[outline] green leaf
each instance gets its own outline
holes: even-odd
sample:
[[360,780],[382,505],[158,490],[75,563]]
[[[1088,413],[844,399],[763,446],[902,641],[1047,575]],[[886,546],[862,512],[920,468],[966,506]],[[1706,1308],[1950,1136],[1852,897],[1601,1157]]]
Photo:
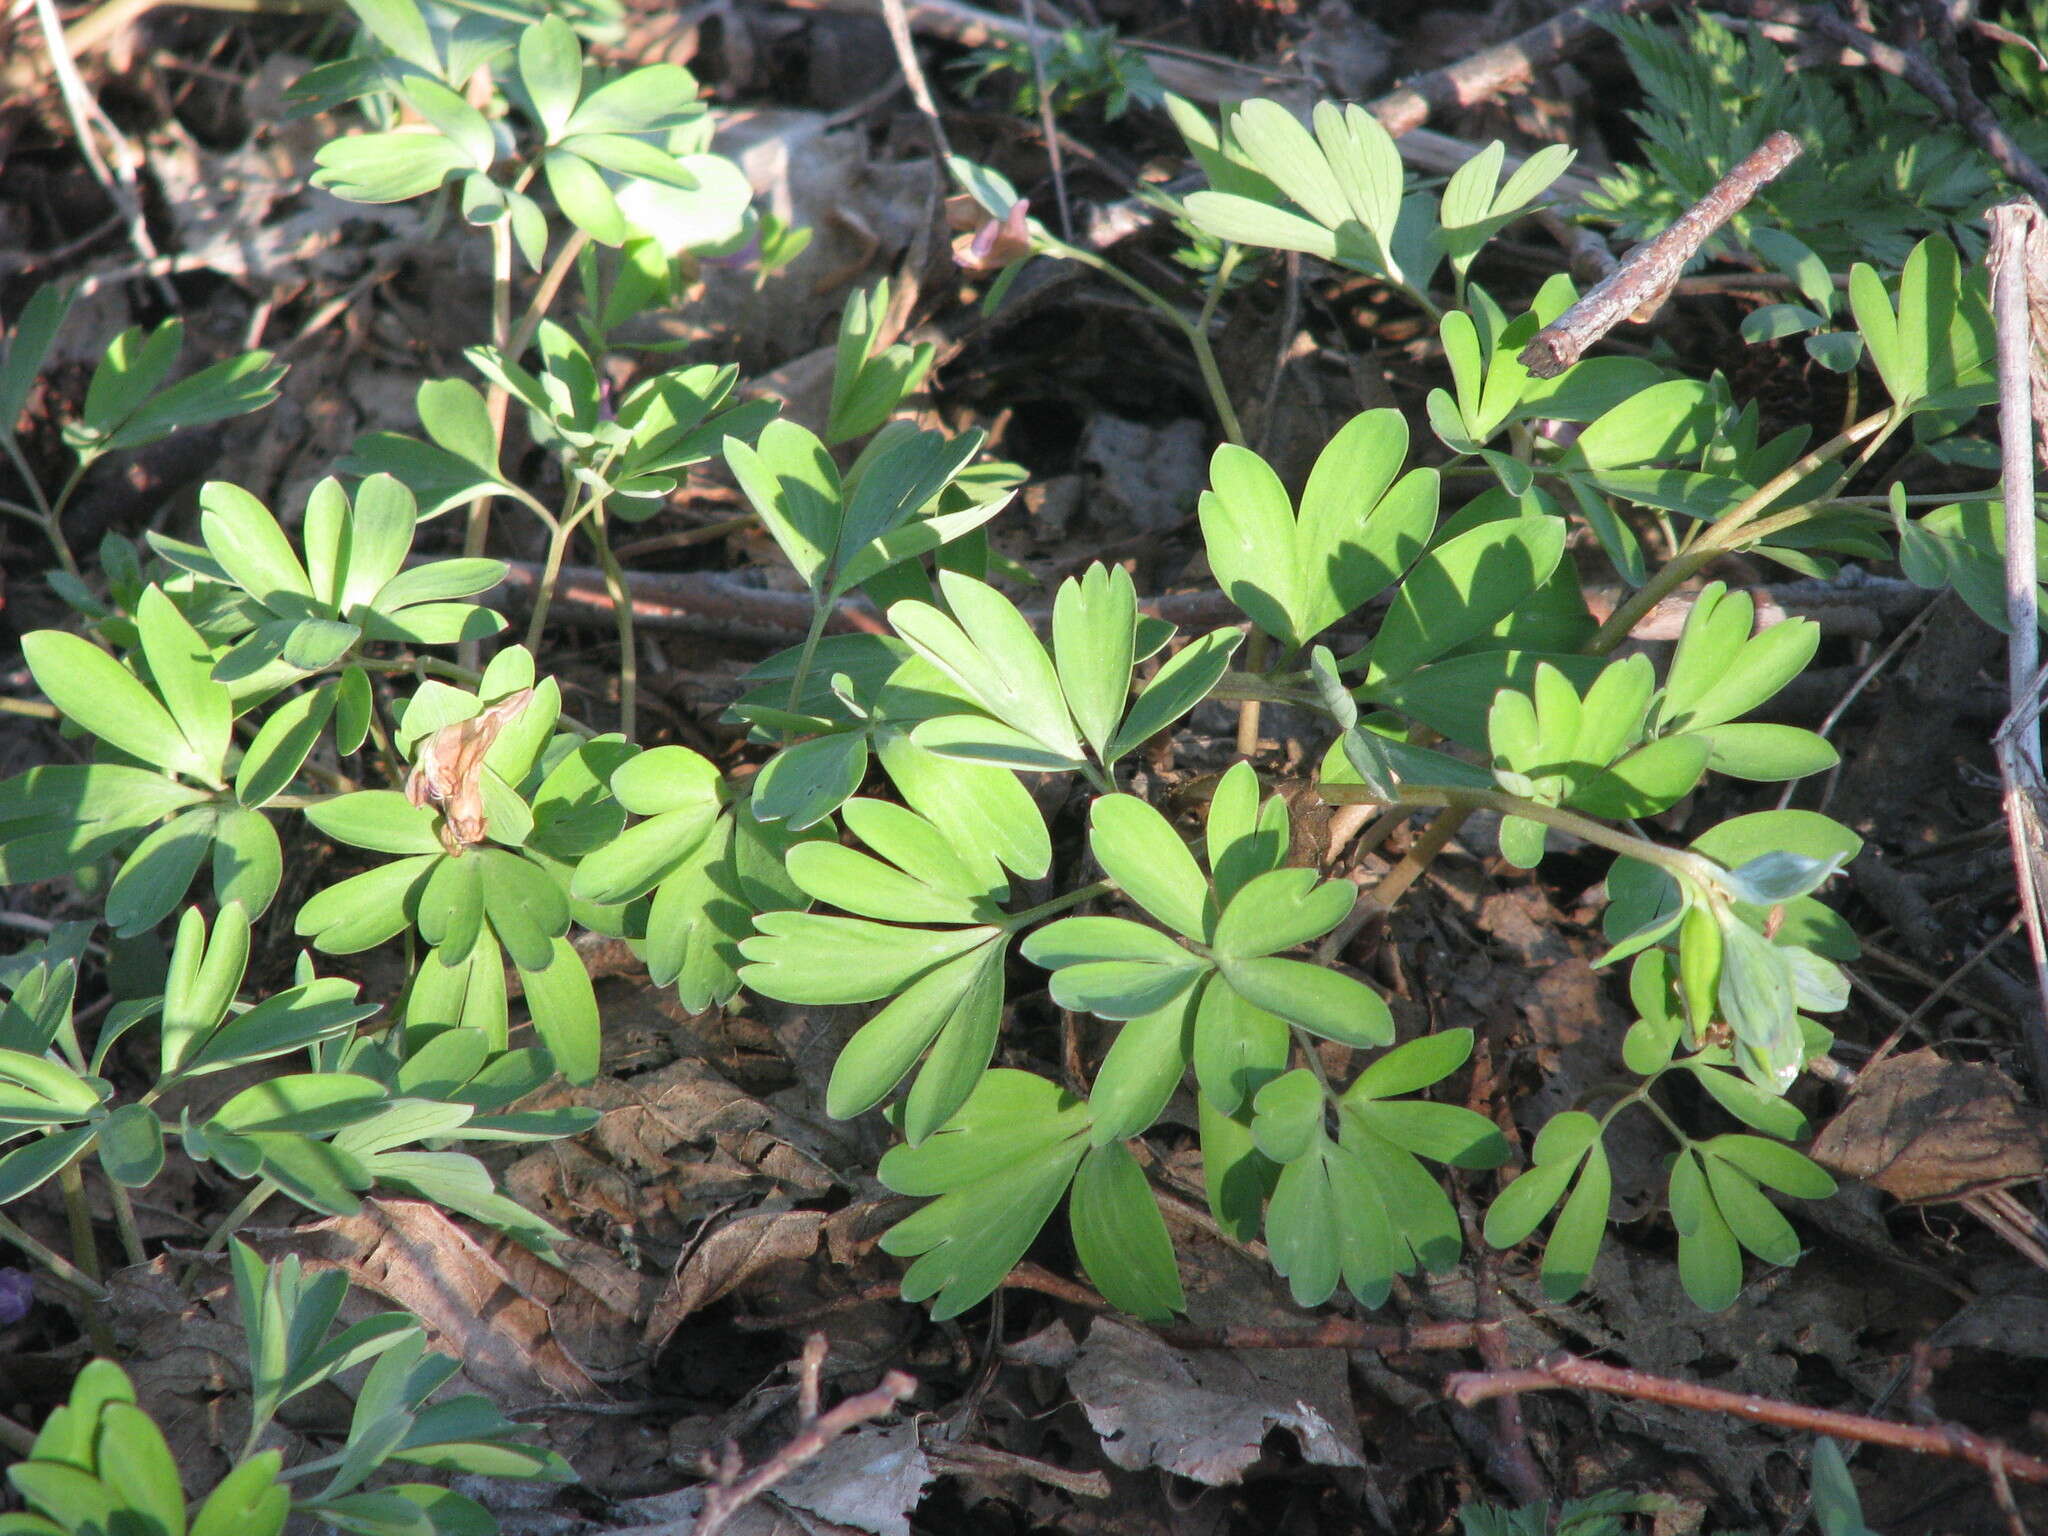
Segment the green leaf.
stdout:
[[823,444],[816,436],[788,419],[778,418],[762,430],[755,448],[728,436],[723,453],[739,484],[786,557],[813,592],[821,592],[831,554],[838,547],[842,510],[842,489],[838,472]]
[[259,915],[266,910],[281,884],[283,872],[282,843],[270,819],[258,810],[236,806],[220,813],[214,828],[212,873],[215,896],[222,903],[237,903]]
[[1335,928],[1357,903],[1357,888],[1344,880],[1321,881],[1316,870],[1288,868],[1254,877],[1235,897],[1216,922],[1212,943],[1219,961],[1269,955],[1318,938]]
[[552,957],[545,966],[533,969],[519,967],[533,1024],[559,1070],[571,1083],[587,1083],[595,1079],[600,1059],[600,1022],[592,983],[579,952],[563,937],[551,940]]
[[1691,1149],[1682,1151],[1672,1169],[1670,1188],[1671,1213],[1679,1232],[1679,1265],[1681,1284],[1695,1304],[1707,1311],[1721,1311],[1734,1302],[1742,1288],[1741,1248],[1712,1196],[1698,1158]]
[[1597,1139],[1589,1146],[1578,1181],[1555,1222],[1546,1248],[1540,1278],[1546,1295],[1561,1302],[1580,1292],[1593,1270],[1610,1216],[1612,1189],[1611,1170],[1604,1146]]
[[1458,646],[1487,633],[1548,580],[1562,558],[1567,528],[1563,519],[1540,515],[1487,522],[1450,538],[1424,555],[1402,582],[1373,645],[1365,684],[1369,688],[1405,675]]
[[1094,1117],[1090,1132],[1091,1145],[1100,1146],[1140,1134],[1157,1120],[1181,1082],[1189,1062],[1196,1015],[1196,992],[1192,989],[1157,1012],[1124,1023],[1096,1075],[1089,1100]]
[[1269,957],[1224,960],[1218,957],[1223,980],[1252,1003],[1316,1035],[1357,1047],[1389,1044],[1393,1036],[1392,1017],[1385,1002],[1365,983],[1330,969],[1305,962]]
[[562,17],[551,15],[521,30],[516,51],[520,78],[550,143],[560,138],[574,110],[582,86],[581,49],[574,31]]
[[615,197],[599,172],[585,159],[566,150],[553,148],[543,156],[542,164],[550,190],[565,217],[604,246],[622,245],[632,231]]
[[152,1110],[140,1104],[130,1103],[119,1106],[100,1127],[98,1152],[108,1176],[118,1183],[130,1188],[139,1188],[151,1183],[163,1167],[165,1157],[161,1124]]
[[211,808],[204,808],[173,817],[138,843],[115,876],[106,896],[105,917],[118,936],[127,938],[149,930],[170,913],[184,896],[212,842],[219,819]]
[[938,585],[958,621],[919,601],[898,603],[889,610],[889,621],[898,634],[998,720],[1006,723],[1060,757],[1078,762],[1082,753],[1052,660],[1015,607],[992,587],[951,571],[940,571]]
[[819,736],[783,749],[757,774],[753,788],[755,813],[764,820],[786,821],[793,831],[817,825],[860,789],[868,766],[867,734],[861,731],[841,731]]
[[[33,1191],[70,1164],[81,1150],[92,1142],[100,1127],[87,1125],[41,1136],[0,1156],[0,1203],[12,1202]],[[6,1099],[0,1099],[0,1125],[27,1123]]]
[[1053,619],[1054,650],[1060,684],[1075,722],[1098,759],[1108,760],[1107,748],[1123,716],[1129,690],[1137,621],[1136,592],[1128,572],[1119,566],[1113,571],[1096,562],[1078,578],[1062,583],[1055,600]]
[[4,355],[0,355],[0,437],[11,438],[22,410],[73,301],[74,293],[50,283],[38,287],[19,311]]
[[1297,1068],[1265,1084],[1255,1096],[1251,1136],[1261,1152],[1276,1163],[1291,1163],[1310,1154],[1322,1137],[1326,1102],[1320,1079],[1305,1068]]
[[863,1003],[894,994],[927,971],[996,937],[1000,930],[984,927],[933,930],[901,927],[862,920],[785,911],[767,911],[756,917],[756,935],[741,943],[741,952],[750,963],[740,973],[747,988],[782,1001],[819,1004]]
[[317,152],[311,183],[345,200],[376,204],[402,202],[435,190],[452,174],[469,168],[470,162],[460,148],[436,132],[407,129],[350,136],[326,142]]
[[376,1113],[388,1099],[384,1085],[362,1075],[337,1072],[316,1072],[281,1076],[257,1083],[233,1095],[213,1113],[207,1127],[244,1135],[281,1131],[317,1136],[338,1130]]
[[235,779],[236,798],[244,807],[258,808],[285,790],[297,775],[334,712],[341,690],[325,685],[291,696],[272,710],[245,751]]
[[[856,1032],[838,1054],[827,1090],[827,1112],[838,1119],[850,1118],[876,1106],[893,1091],[928,1048],[946,1030],[957,1029],[965,1039],[993,1046],[1002,1004],[1002,971],[1007,945],[994,940],[952,958],[916,980]],[[966,1083],[934,1081],[915,1127],[905,1126],[912,1145],[919,1144],[963,1103],[988,1063],[985,1052],[979,1064],[958,1074]]]
[[1783,1215],[1741,1171],[1702,1148],[1702,1161],[1714,1200],[1733,1236],[1742,1246],[1769,1263],[1786,1266],[1796,1263],[1802,1249],[1797,1234]]
[[207,765],[192,748],[162,703],[113,658],[76,635],[43,629],[22,637],[23,656],[40,689],[65,715],[127,755],[171,772],[207,779]]
[[281,1466],[281,1454],[275,1450],[262,1452],[235,1466],[210,1492],[193,1517],[188,1536],[280,1536],[290,1505],[289,1490],[276,1480]]
[[1201,941],[1207,936],[1209,919],[1204,908],[1210,892],[1200,868],[1180,836],[1159,812],[1142,799],[1124,793],[1097,797],[1090,809],[1089,844],[1094,857],[1127,897],[1155,918],[1192,940]]
[[1192,1054],[1202,1096],[1225,1115],[1235,1114],[1265,1083],[1285,1072],[1293,1040],[1284,1019],[1255,1006],[1229,987],[1211,979],[1201,990]]
[[349,845],[379,852],[407,855],[445,853],[435,830],[435,812],[428,806],[414,806],[398,791],[372,790],[349,793],[309,805],[303,814],[318,830]]
[[315,948],[330,954],[356,953],[386,941],[408,926],[407,904],[433,868],[446,855],[438,850],[369,869],[316,893],[301,906],[294,923],[294,932],[311,939]]
[[1190,642],[1167,660],[1144,687],[1112,738],[1103,757],[1105,765],[1113,763],[1177,721],[1210,694],[1227,670],[1231,658],[1243,639],[1235,629],[1223,629]]
[[1186,1306],[1167,1229],[1141,1169],[1126,1146],[1119,1141],[1097,1146],[1090,1151],[1074,1177],[1068,1213],[1076,1254],[1088,1276],[1105,1298],[1123,1310],[1150,1321],[1166,1321]]
[[1703,1153],[1730,1163],[1754,1180],[1801,1199],[1824,1199],[1836,1193],[1836,1182],[1826,1171],[1806,1156],[1776,1141],[1732,1133],[1718,1136],[1700,1145]]
[[565,129],[571,133],[641,133],[679,126],[702,114],[697,83],[686,69],[670,63],[638,68],[584,96]]
[[202,485],[200,496],[202,536],[208,551],[233,581],[268,610],[283,617],[308,617],[317,611],[313,587],[293,547],[274,516],[250,492],[229,483],[214,481]]

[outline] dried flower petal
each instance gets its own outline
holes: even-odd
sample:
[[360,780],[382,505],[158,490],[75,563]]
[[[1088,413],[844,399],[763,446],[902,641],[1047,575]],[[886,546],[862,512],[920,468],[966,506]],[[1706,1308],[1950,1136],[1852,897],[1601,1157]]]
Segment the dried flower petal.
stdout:
[[522,711],[533,697],[532,688],[523,688],[496,702],[471,719],[453,722],[433,733],[421,746],[404,786],[407,798],[414,806],[436,805],[444,814],[438,835],[450,856],[460,856],[467,848],[483,840],[487,830],[480,778],[483,759],[505,724]]

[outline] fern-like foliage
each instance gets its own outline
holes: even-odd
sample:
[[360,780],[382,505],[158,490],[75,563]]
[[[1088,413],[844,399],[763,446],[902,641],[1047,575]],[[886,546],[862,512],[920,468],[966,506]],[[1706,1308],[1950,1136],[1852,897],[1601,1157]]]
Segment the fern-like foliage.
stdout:
[[[1860,259],[1894,269],[1924,235],[1943,234],[1974,258],[1983,244],[1979,216],[2003,191],[1993,163],[1910,87],[1876,72],[1793,64],[1782,50],[1755,33],[1740,33],[1701,15],[1673,28],[1636,18],[1601,18],[1622,47],[1647,100],[1644,109],[1629,114],[1641,131],[1643,164],[1630,164],[1603,180],[1589,205],[1619,220],[1623,234],[1640,237],[1660,231],[1775,130],[1793,132],[1807,152],[1732,221],[1732,234],[1743,240],[1754,225],[1793,233],[1837,271]],[[2025,142],[2041,133],[2015,111],[2009,127]]]

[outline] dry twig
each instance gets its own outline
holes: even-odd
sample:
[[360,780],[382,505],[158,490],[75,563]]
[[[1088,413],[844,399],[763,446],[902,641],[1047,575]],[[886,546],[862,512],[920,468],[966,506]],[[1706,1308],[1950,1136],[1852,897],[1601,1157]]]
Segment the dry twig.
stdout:
[[1538,334],[1519,355],[1521,363],[1540,378],[1555,377],[1580,359],[1588,348],[1625,319],[1646,324],[1669,297],[1684,268],[1705,242],[1804,150],[1793,134],[1775,132],[1721,180],[1696,204],[1659,235],[1631,251],[1611,273]]
[[[2044,907],[2048,907],[2048,775],[2044,775],[2040,726],[2045,678],[2040,667],[2034,481],[2036,420],[2048,399],[2036,398],[2048,310],[2048,222],[2033,202],[2019,199],[1988,211],[1992,234],[1987,260],[1991,270],[1997,343],[2004,507],[2007,617],[2010,631],[2008,684],[2012,709],[1994,740],[2015,867],[2041,1002],[2048,1006],[2048,929],[2044,929]],[[2048,1093],[2048,1025],[2039,1011],[2022,1024],[2037,1088]]]
[[1952,1424],[1906,1424],[1714,1388],[1599,1363],[1559,1351],[1544,1357],[1533,1369],[1456,1373],[1446,1378],[1445,1391],[1454,1401],[1468,1407],[1508,1393],[1576,1388],[1679,1408],[1726,1415],[1809,1433],[1871,1443],[1968,1463],[1987,1470],[1999,1465],[2007,1477],[2048,1485],[2048,1463]]
[[830,1444],[848,1430],[889,1413],[916,1390],[916,1380],[902,1371],[890,1371],[874,1390],[846,1399],[829,1411],[819,1413],[820,1380],[828,1346],[822,1333],[809,1336],[798,1364],[800,1429],[797,1435],[752,1471],[745,1471],[738,1447],[729,1441],[715,1463],[707,1454],[705,1471],[713,1480],[704,1491],[704,1503],[693,1536],[718,1536],[742,1507],[819,1455]]

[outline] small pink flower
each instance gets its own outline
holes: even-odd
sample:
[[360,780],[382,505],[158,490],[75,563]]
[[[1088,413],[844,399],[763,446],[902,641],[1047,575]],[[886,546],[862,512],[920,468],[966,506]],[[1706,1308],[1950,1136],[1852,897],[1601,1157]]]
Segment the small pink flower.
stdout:
[[[1028,256],[1034,250],[1028,228],[1029,206],[1027,200],[1016,201],[1000,221],[981,216],[981,209],[970,199],[958,199],[947,210],[955,228],[967,229],[953,243],[954,260],[959,267],[970,272],[996,272]],[[961,221],[963,212],[968,222]]]

